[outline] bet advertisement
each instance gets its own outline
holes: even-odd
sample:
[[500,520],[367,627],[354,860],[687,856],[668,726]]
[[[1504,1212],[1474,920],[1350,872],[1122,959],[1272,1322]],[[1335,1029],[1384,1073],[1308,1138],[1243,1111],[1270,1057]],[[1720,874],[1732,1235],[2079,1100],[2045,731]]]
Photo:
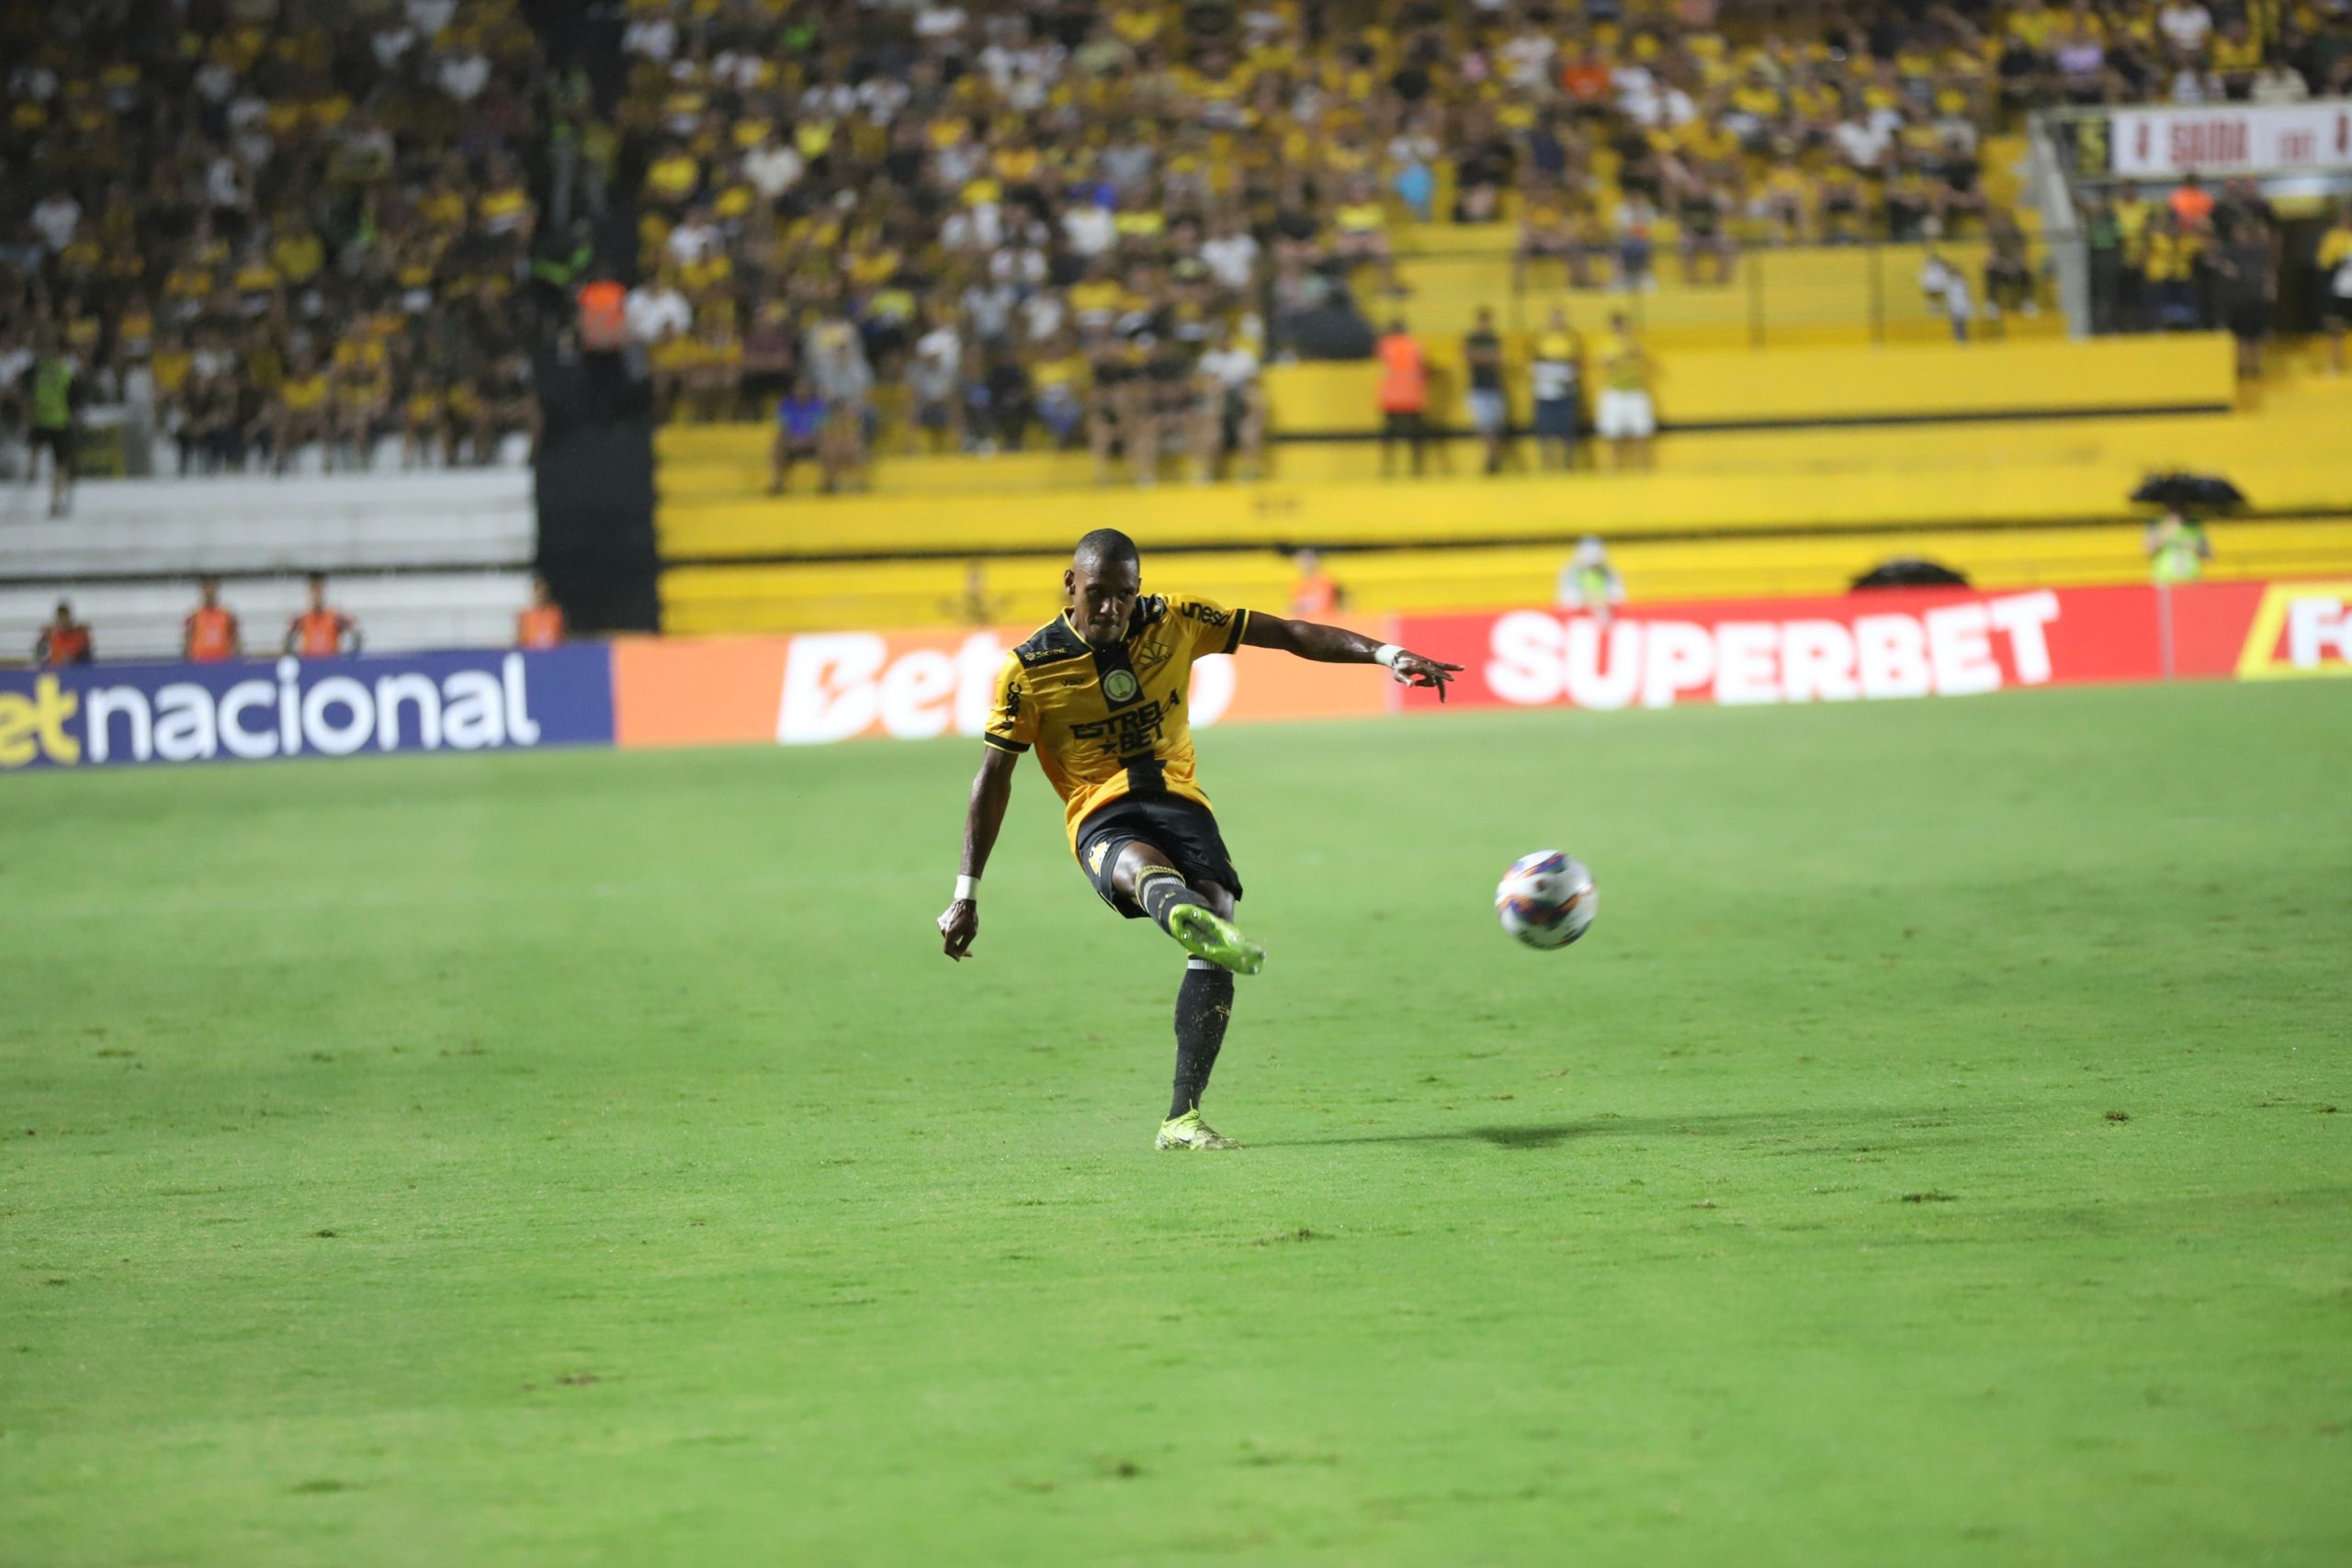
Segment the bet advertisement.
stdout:
[[204,663],[96,665],[0,673],[0,772],[41,768],[84,768],[276,761],[402,752],[478,751],[612,743],[613,723],[609,651],[600,645],[582,645],[542,651],[489,651]]
[[[1431,692],[1400,687],[1367,667],[1317,664],[1254,648],[1196,664],[1190,695],[1194,727],[1487,707],[1649,708],[1968,696],[2014,689],[2181,679],[2290,679],[2352,675],[2352,581],[2018,590],[1898,590],[1818,598],[1632,604],[1604,617],[1541,608],[1358,618],[1355,629],[1464,667],[1442,710]],[[917,739],[981,733],[998,663],[1032,628],[824,632],[708,640],[630,637],[544,650],[0,671],[0,771],[285,761],[393,753],[530,750],[561,746],[820,745],[865,739]]]

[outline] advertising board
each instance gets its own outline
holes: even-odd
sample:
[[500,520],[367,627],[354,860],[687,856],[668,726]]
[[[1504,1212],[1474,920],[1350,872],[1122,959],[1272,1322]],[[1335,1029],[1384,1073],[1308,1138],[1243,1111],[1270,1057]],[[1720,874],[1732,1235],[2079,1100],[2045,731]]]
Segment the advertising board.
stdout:
[[323,660],[83,666],[0,673],[0,772],[34,767],[93,767],[418,751],[469,751],[610,743],[614,736],[609,651],[599,644],[538,651],[476,651]]

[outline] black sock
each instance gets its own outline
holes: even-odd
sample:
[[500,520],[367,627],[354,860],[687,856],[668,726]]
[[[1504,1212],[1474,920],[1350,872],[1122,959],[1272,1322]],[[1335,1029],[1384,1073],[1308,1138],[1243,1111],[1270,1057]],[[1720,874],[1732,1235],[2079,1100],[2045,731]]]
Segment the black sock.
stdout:
[[1235,983],[1231,973],[1195,958],[1188,964],[1178,993],[1174,1019],[1178,1051],[1170,1118],[1177,1117],[1197,1108],[1217,1058],[1229,1021]]
[[1147,914],[1166,931],[1169,928],[1168,911],[1178,905],[1190,904],[1207,908],[1214,908],[1207,897],[1188,886],[1180,873],[1167,867],[1146,867],[1139,877],[1135,897]]

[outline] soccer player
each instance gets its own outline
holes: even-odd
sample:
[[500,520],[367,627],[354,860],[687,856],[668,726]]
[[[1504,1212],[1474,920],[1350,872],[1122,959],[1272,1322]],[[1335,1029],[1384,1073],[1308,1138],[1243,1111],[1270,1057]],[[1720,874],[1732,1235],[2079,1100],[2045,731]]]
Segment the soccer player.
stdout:
[[1159,1149],[1222,1149],[1238,1146],[1204,1123],[1198,1108],[1229,1021],[1235,974],[1258,974],[1264,952],[1230,923],[1242,887],[1197,774],[1185,701],[1193,661],[1248,646],[1280,649],[1314,661],[1381,663],[1398,682],[1444,689],[1457,667],[1334,626],[1225,608],[1194,596],[1143,594],[1138,548],[1125,533],[1100,528],[1080,538],[1063,580],[1069,608],[1008,655],[998,675],[980,769],[972,786],[955,898],[937,923],[948,958],[966,958],[978,933],[977,886],[1001,827],[1018,757],[1036,747],[1045,773],[1063,800],[1070,848],[1102,899],[1125,919],[1150,918],[1190,954],[1174,1008],[1177,1057],[1171,1106],[1156,1139]]

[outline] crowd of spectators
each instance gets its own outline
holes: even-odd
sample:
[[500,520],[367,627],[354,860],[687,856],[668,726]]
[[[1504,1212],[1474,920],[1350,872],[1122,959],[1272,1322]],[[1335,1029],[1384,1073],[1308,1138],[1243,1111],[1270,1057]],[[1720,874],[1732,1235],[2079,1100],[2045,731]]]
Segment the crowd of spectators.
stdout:
[[[2084,201],[2084,225],[2095,329],[2104,332],[2227,330],[2236,340],[2241,377],[2258,376],[2285,266],[2279,217],[2254,181],[2235,178],[2212,190],[2193,174],[2169,188],[2151,190],[2127,180],[2109,195],[2091,194]],[[2334,285],[2329,237],[2324,236],[2312,257],[2324,292]]]
[[1165,4],[1139,0],[880,4],[841,9],[639,0],[628,35],[633,63],[621,134],[643,172],[642,310],[664,403],[692,414],[732,415],[786,393],[776,437],[779,482],[806,459],[828,485],[854,483],[888,398],[908,447],[1090,446],[1102,472],[1151,477],[1163,452],[1182,449],[1204,476],[1261,420],[1254,370],[1273,355],[1370,349],[1396,284],[1394,225],[1406,220],[1515,224],[1518,270],[1576,287],[1651,288],[1661,255],[1698,286],[1728,281],[1739,245],[1974,238],[1993,243],[1981,310],[2031,309],[2038,278],[2018,224],[1984,199],[1981,142],[2007,114],[2042,104],[2189,96],[2184,71],[2233,96],[2321,90],[2344,75],[2345,17],[2325,5],[2211,14],[2196,5],[1854,4],[1765,23],[1701,0]]
[[1518,264],[1574,286],[1644,287],[1662,249],[1699,281],[1726,281],[1732,245],[1952,234],[1985,222],[1977,149],[1999,99],[1999,35],[1983,11],[1867,5],[1804,38],[1719,32],[1712,4],[1192,4],[884,5],[836,10],[820,28],[813,9],[645,0],[633,7],[622,165],[641,170],[643,282],[630,299],[665,408],[723,417],[779,398],[775,481],[808,461],[828,486],[854,482],[875,431],[877,393],[899,400],[904,444],[988,451],[1036,443],[1091,447],[1102,471],[1148,479],[1174,449],[1204,478],[1236,453],[1245,465],[1263,427],[1257,370],[1270,355],[1369,344],[1396,283],[1392,226],[1401,220],[1516,223]]
[[1662,256],[1699,287],[1728,281],[1740,245],[1988,237],[2030,289],[2017,226],[1985,200],[1982,141],[2010,112],[2050,103],[2290,96],[2346,86],[2352,37],[2338,0],[2211,9],[2196,1],[1861,0],[1760,12],[1680,0],[628,0],[616,80],[549,58],[516,0],[92,0],[71,8],[10,7],[0,28],[8,97],[0,166],[0,386],[15,385],[44,353],[70,355],[93,398],[143,403],[190,468],[284,463],[300,446],[363,464],[394,435],[405,461],[482,460],[531,423],[528,346],[592,272],[591,220],[620,218],[601,274],[629,286],[616,324],[642,355],[663,412],[691,418],[775,417],[775,482],[808,463],[825,486],[856,485],[881,430],[907,447],[989,452],[1044,444],[1092,450],[1102,471],[1149,479],[1176,454],[1200,477],[1251,462],[1264,426],[1259,367],[1276,355],[1366,351],[1396,288],[1395,224],[1410,220],[1515,225],[1518,266],[1572,287],[1651,288]]
[[541,215],[533,179],[585,95],[579,81],[548,70],[534,34],[508,0],[77,0],[77,5],[0,8],[5,106],[0,143],[0,423],[40,424],[35,401],[70,382],[74,404],[124,409],[126,433],[167,436],[181,471],[284,468],[301,447],[317,447],[329,466],[372,463],[379,446],[406,462],[486,462],[533,424],[526,296]]

